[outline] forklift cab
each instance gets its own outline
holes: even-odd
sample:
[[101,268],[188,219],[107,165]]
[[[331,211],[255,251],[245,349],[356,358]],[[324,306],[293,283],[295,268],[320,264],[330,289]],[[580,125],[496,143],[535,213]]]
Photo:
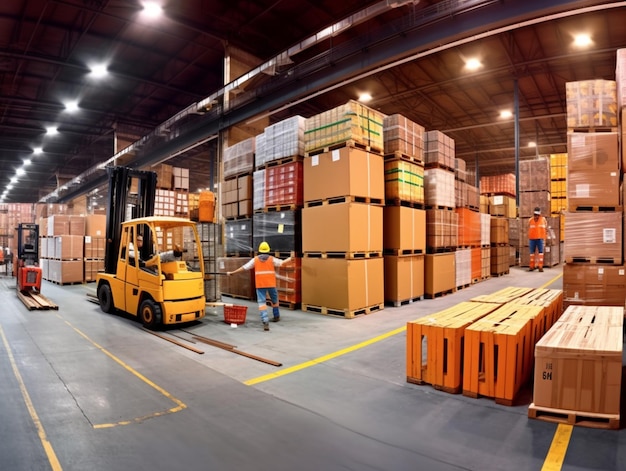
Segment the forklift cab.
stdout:
[[33,290],[40,291],[42,278],[42,270],[39,264],[39,225],[32,223],[20,223],[16,229],[17,233],[17,249],[15,265],[15,272],[17,279],[17,289],[22,292],[33,291]]

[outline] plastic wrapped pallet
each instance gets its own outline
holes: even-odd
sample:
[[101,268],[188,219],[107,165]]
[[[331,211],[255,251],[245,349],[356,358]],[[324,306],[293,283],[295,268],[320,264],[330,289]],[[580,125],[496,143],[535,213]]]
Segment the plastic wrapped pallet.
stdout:
[[616,53],[616,91],[617,97],[618,109],[622,109],[626,107],[626,49],[618,49]]
[[516,180],[515,175],[511,173],[487,176],[480,177],[480,194],[505,194],[513,196],[516,196]]
[[447,209],[426,209],[426,245],[428,249],[434,250],[444,248],[454,248],[457,246],[458,226],[458,216],[454,211]]
[[257,213],[253,214],[253,247],[258,247],[262,241],[268,242],[272,252],[294,252],[298,254],[302,252],[302,247],[301,210],[280,211],[276,211]]
[[468,248],[464,249],[458,249],[454,252],[455,258],[455,287],[459,288],[471,284],[472,280],[471,275],[471,249]]
[[383,120],[385,115],[356,101],[352,100],[345,104],[306,119],[305,126],[305,152],[314,152],[349,141],[352,141],[357,144],[370,147],[370,150],[382,153],[384,148],[383,137]]
[[257,141],[255,163],[257,167],[266,163],[279,159],[297,156],[304,156],[304,140],[305,118],[301,116],[294,116],[276,123],[265,128],[261,144]]
[[568,128],[616,127],[618,123],[617,92],[616,82],[612,80],[598,80],[588,80],[566,83],[567,124]]
[[521,192],[528,191],[550,191],[550,162],[545,156],[530,160],[523,160],[519,162],[519,173],[520,177],[519,186]]
[[398,114],[394,114],[384,118],[383,122],[384,142],[384,153],[387,154],[399,153],[411,157],[420,162],[424,161],[424,137],[425,129],[402,115]]
[[254,165],[255,142],[255,138],[251,137],[231,146],[225,148],[223,152],[224,176],[226,178],[235,175],[252,172]]
[[622,211],[600,212],[565,212],[565,258],[566,262],[605,263],[619,265],[623,263],[622,251],[623,215]]
[[442,166],[450,169],[454,171],[455,167],[455,143],[453,139],[440,131],[434,130],[425,133],[425,139],[424,162],[425,166],[434,165]]
[[425,189],[425,204],[431,206],[439,206],[453,208],[455,207],[455,197],[454,184],[455,180],[453,172],[442,168],[427,168],[424,173]]
[[481,240],[480,244],[481,246],[490,245],[491,241],[491,215],[484,213],[480,213]]
[[385,185],[385,199],[390,200],[397,200],[415,203],[424,204],[424,167],[415,163],[399,159],[385,161],[384,165]]
[[265,205],[266,183],[265,174],[266,176],[266,169],[261,169],[253,172],[253,210],[256,211],[264,209]]
[[288,162],[280,165],[268,166],[265,170],[264,198],[266,207],[277,206],[303,206],[303,163],[301,160]]
[[250,255],[256,250],[252,245],[252,219],[240,219],[238,220],[227,220],[224,225],[226,243],[225,244],[225,251],[227,255]]

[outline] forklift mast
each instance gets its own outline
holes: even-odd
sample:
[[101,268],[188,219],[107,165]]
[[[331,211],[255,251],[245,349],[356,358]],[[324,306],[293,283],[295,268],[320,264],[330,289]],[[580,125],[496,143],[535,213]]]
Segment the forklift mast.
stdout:
[[17,229],[17,259],[22,262],[22,266],[34,266],[39,264],[39,228],[38,224],[30,223],[19,223]]
[[[122,223],[128,219],[153,216],[154,211],[157,177],[156,172],[139,170],[121,166],[107,167],[109,182],[106,222],[105,273],[116,274],[122,227]],[[137,195],[131,195],[131,186],[133,179],[137,179]],[[130,207],[132,211],[129,218],[126,210]]]

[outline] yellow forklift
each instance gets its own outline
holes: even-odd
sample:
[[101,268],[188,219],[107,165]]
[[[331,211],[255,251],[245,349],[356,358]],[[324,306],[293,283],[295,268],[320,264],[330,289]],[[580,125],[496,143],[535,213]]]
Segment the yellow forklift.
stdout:
[[139,318],[144,326],[154,330],[166,325],[182,323],[200,319],[205,316],[204,268],[201,245],[195,223],[189,219],[173,217],[153,216],[156,190],[156,173],[121,167],[108,167],[109,183],[106,230],[105,270],[96,276],[97,297],[102,311],[109,313],[118,310]]

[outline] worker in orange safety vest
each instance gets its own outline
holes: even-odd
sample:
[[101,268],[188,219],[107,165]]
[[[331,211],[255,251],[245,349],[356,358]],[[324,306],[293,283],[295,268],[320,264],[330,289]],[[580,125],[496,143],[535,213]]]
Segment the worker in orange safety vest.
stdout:
[[[547,221],[545,217],[541,216],[541,210],[539,207],[535,207],[532,218],[529,219],[528,232],[530,256],[529,269],[532,273],[536,267],[538,271],[543,272],[544,256],[544,247],[548,229]],[[538,251],[537,255],[534,254]]]
[[270,250],[270,245],[264,241],[260,243],[258,250],[259,254],[242,266],[231,272],[227,272],[228,277],[245,270],[255,269],[255,280],[257,300],[260,315],[263,325],[265,331],[269,331],[269,318],[267,312],[267,307],[266,300],[269,295],[273,312],[272,322],[276,322],[280,321],[280,314],[278,298],[278,293],[276,287],[276,276],[275,269],[291,261],[291,257],[282,260],[269,254]]

